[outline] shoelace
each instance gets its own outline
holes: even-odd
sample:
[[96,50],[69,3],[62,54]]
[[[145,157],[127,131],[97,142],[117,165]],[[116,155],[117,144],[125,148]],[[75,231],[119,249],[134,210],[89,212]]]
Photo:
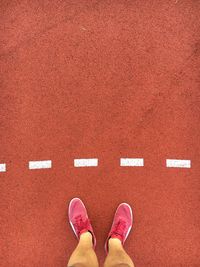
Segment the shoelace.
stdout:
[[124,231],[126,227],[126,222],[124,220],[120,219],[119,220],[118,222],[115,226],[115,228],[113,232],[112,233],[112,234],[117,235],[123,237],[124,235]]
[[83,221],[83,219],[81,215],[77,215],[79,216],[75,217],[75,221],[74,226],[77,232],[80,233],[83,229],[87,229],[88,227],[88,220]]

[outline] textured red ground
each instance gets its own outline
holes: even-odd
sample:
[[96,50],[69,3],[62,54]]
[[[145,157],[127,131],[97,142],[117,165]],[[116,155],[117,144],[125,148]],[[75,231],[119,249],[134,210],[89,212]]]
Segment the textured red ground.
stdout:
[[[97,252],[102,264],[103,256],[103,246],[116,206],[122,201],[127,201],[134,207],[135,221],[134,229],[125,246],[135,263],[136,267],[200,267],[200,201],[199,163],[200,149],[199,134],[200,130],[200,29],[200,1],[147,1],[143,0],[133,1],[5,1],[1,0],[1,46],[0,53],[1,75],[0,108],[0,163],[7,163],[7,173],[0,173],[0,235],[0,267],[65,267],[70,254],[76,245],[76,241],[67,222],[66,210],[69,200],[75,196],[81,197],[87,206],[96,232],[98,243]],[[145,157],[145,168],[123,168],[119,166],[119,157]],[[192,169],[166,169],[165,158],[192,159]],[[73,158],[94,157],[99,158],[99,168],[73,168]],[[52,159],[54,168],[47,170],[28,170],[28,160]]]

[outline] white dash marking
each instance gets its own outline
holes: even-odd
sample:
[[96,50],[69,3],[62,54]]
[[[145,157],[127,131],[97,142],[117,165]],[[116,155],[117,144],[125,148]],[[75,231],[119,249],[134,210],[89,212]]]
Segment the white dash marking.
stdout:
[[167,159],[166,162],[166,167],[182,168],[191,168],[191,160],[185,160],[171,159]]
[[6,172],[6,165],[7,164],[4,163],[0,164],[0,172]]
[[74,159],[74,167],[94,167],[98,166],[98,159],[96,158],[92,158],[90,159]]
[[44,169],[51,168],[52,166],[52,161],[50,160],[45,160],[41,161],[29,161],[29,169]]
[[139,166],[144,166],[144,159],[142,158],[121,158],[120,161],[120,166],[132,166],[130,167]]

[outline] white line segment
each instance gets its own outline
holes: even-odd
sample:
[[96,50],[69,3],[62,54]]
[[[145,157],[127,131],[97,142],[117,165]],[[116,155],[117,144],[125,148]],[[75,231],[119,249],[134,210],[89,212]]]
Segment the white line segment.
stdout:
[[98,166],[98,159],[96,158],[92,158],[90,159],[74,159],[74,167],[94,167]]
[[139,166],[144,166],[144,159],[142,158],[121,158],[120,161],[120,166],[132,166],[130,167]]
[[4,163],[0,164],[0,172],[6,172],[6,165],[7,164]]
[[45,160],[41,161],[29,161],[29,169],[44,169],[51,168],[52,166],[52,161],[50,160]]
[[185,160],[171,159],[167,159],[166,162],[166,167],[182,168],[191,168],[191,161],[189,160]]

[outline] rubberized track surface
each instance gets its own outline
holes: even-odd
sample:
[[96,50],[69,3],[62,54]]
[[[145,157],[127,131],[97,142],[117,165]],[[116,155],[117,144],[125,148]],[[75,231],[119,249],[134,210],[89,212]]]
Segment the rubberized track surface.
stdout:
[[[199,165],[200,143],[199,139],[200,125],[200,71],[200,33],[199,29],[200,1],[105,1],[28,1],[1,1],[1,49],[0,53],[1,75],[0,108],[0,163],[6,163],[7,171],[0,173],[0,211],[1,215],[0,228],[0,267],[54,267],[65,267],[70,254],[76,245],[76,241],[67,222],[67,205],[70,199],[75,196],[81,197],[87,206],[97,237],[97,253],[102,262],[104,255],[103,246],[115,209],[120,202],[126,201],[133,206],[135,219],[134,229],[125,246],[138,267],[159,267],[200,266],[200,238]],[[190,159],[192,163],[191,168],[166,168],[165,163],[166,158]],[[99,158],[99,167],[75,168],[72,161],[76,158]],[[144,167],[121,167],[118,160],[122,157],[144,158]],[[47,160],[52,159],[52,169],[28,170],[29,160]]]

